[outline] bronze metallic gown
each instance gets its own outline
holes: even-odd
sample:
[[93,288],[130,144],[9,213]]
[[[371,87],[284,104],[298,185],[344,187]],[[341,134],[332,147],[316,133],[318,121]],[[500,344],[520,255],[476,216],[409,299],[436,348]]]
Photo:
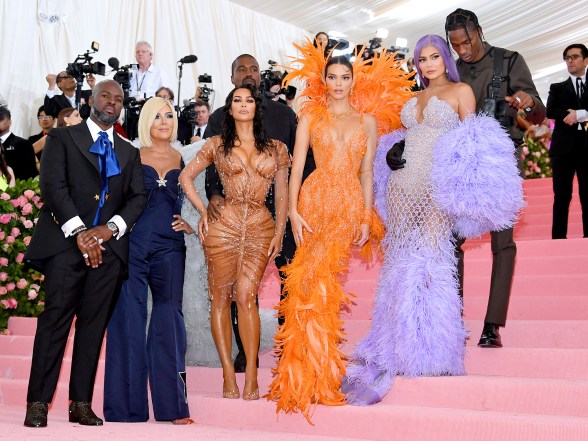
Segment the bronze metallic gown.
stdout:
[[[265,205],[266,195],[277,171],[291,165],[286,145],[274,139],[274,145],[269,151],[257,155],[255,162],[255,170],[250,170],[236,153],[225,154],[220,144],[221,138],[216,136],[209,139],[195,157],[195,162],[201,161],[207,166],[214,163],[219,175],[225,191],[225,206],[220,221],[208,222],[208,232],[203,243],[209,274],[209,296],[222,295],[231,295],[235,283],[244,283],[247,290],[253,294],[257,294],[259,284],[268,263],[268,250],[275,231],[274,219]],[[193,161],[185,168],[193,182],[196,174]]]

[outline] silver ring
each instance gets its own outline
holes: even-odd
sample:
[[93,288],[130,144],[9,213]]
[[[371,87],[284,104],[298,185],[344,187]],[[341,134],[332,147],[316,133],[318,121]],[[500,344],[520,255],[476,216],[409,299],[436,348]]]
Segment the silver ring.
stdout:
[[94,240],[95,239],[98,243],[98,238],[96,236],[92,236]]
[[102,238],[98,238],[97,241],[99,245],[103,243],[103,239]]
[[526,113],[528,113],[532,112],[532,108],[528,107],[527,107],[524,109]]
[[87,253],[85,253],[81,256],[85,259],[87,259],[89,256],[89,254]]
[[522,101],[520,97],[516,96],[515,99],[516,100],[520,103],[518,104],[522,103]]
[[184,225],[184,221],[180,221],[180,224],[183,225]]

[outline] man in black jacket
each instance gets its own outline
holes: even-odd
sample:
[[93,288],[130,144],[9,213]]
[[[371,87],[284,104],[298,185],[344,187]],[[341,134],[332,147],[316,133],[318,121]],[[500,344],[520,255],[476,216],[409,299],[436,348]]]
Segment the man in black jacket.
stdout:
[[[64,70],[57,75],[51,74],[47,75],[48,89],[44,101],[45,112],[57,119],[60,111],[66,108],[77,108],[76,95],[77,83],[75,79]],[[82,118],[87,118],[90,114],[89,98],[92,94],[92,90],[82,90],[81,92],[79,112]],[[95,79],[92,74],[88,74],[86,80],[91,89],[94,87]],[[62,91],[62,95],[55,95],[54,89],[55,85]]]
[[12,168],[16,179],[26,180],[34,177],[38,175],[38,171],[36,167],[36,163],[34,149],[31,142],[15,135],[10,131],[11,123],[11,112],[5,107],[0,106],[0,141],[1,147],[4,153],[7,164]]
[[102,420],[95,415],[91,407],[95,376],[104,335],[128,261],[128,232],[142,213],[146,199],[139,151],[115,132],[112,127],[119,117],[123,103],[123,91],[116,81],[106,80],[97,85],[89,102],[92,107],[91,117],[79,125],[54,129],[49,133],[42,159],[40,183],[44,204],[25,258],[30,265],[42,267],[45,277],[45,308],[38,319],[27,399],[27,412],[24,424],[29,427],[43,427],[47,425],[47,410],[56,388],[65,347],[74,316],[76,324],[69,389],[70,406],[69,421],[85,425],[102,425]]
[[[458,55],[457,67],[461,80],[472,87],[476,100],[476,112],[484,111],[488,112],[488,98],[493,98],[496,109],[493,115],[509,133],[513,142],[513,153],[520,157],[521,133],[515,128],[515,119],[517,112],[524,111],[530,121],[539,124],[545,119],[545,109],[534,84],[528,67],[522,56],[516,52],[494,47],[485,41],[481,27],[476,16],[472,11],[458,9],[447,16],[445,26],[448,43]],[[491,247],[493,258],[490,292],[487,311],[482,334],[478,346],[488,348],[502,347],[502,343],[498,328],[505,326],[516,257],[516,245],[513,238],[513,228],[491,232]],[[463,239],[458,239],[456,253],[458,260],[458,268],[460,293],[463,297],[464,253],[462,249]],[[495,66],[499,66],[499,74],[495,76]],[[519,158],[519,167],[523,166]]]
[[[297,123],[295,114],[290,107],[262,96],[263,111],[262,112],[263,124],[268,136],[285,143],[291,156],[293,153]],[[237,87],[246,84],[253,85],[257,91],[261,82],[261,78],[258,61],[251,55],[243,54],[235,59],[232,65],[231,83]],[[209,220],[218,219],[222,214],[222,207],[224,207],[224,199],[222,185],[216,170],[212,164],[206,171],[206,191],[209,201],[208,212]],[[287,264],[294,256],[296,248],[289,221],[288,220],[283,241],[282,251],[274,261],[278,269]],[[239,349],[239,353],[235,360],[235,372],[245,372],[246,358],[239,336],[236,315],[236,307],[234,301],[232,306],[233,328]],[[224,116],[222,106],[210,116],[204,136],[206,138],[220,134]],[[315,165],[311,150],[309,149],[303,176],[303,180],[315,169]],[[266,204],[274,215],[275,210],[273,204],[273,185],[266,198]],[[280,270],[280,275],[283,279],[284,275]]]
[[569,77],[565,81],[551,85],[547,102],[547,117],[555,121],[550,150],[551,163],[553,174],[553,187],[554,195],[552,233],[552,239],[565,239],[567,235],[569,205],[571,200],[574,175],[578,177],[579,192],[582,209],[583,231],[583,237],[588,237],[588,137],[586,123],[588,115],[588,92],[586,88],[586,67],[588,63],[588,48],[583,44],[572,44],[564,50],[563,57],[568,69]]

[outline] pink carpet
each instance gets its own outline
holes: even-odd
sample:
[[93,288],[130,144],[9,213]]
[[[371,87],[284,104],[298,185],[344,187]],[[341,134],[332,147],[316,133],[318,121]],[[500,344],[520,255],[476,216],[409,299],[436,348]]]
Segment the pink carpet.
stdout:
[[[505,347],[501,349],[481,349],[476,347],[486,307],[491,267],[489,237],[467,242],[466,247],[465,320],[471,336],[468,342],[466,363],[467,377],[398,378],[390,394],[378,405],[366,408],[348,406],[333,408],[317,406],[313,419],[315,427],[308,425],[300,415],[275,415],[275,405],[264,400],[249,402],[221,399],[222,373],[220,369],[188,368],[188,387],[191,412],[198,424],[186,427],[173,427],[166,423],[120,424],[107,423],[102,428],[88,428],[67,422],[66,411],[71,349],[69,344],[59,385],[49,416],[49,427],[45,429],[27,429],[22,426],[35,324],[34,320],[13,319],[9,325],[13,335],[0,337],[0,440],[120,440],[138,437],[148,441],[173,436],[177,441],[206,439],[229,440],[384,440],[497,441],[520,440],[571,441],[588,439],[588,267],[588,241],[582,239],[581,214],[577,195],[572,201],[568,241],[550,241],[552,192],[550,178],[524,182],[528,205],[515,232],[519,251],[507,326],[501,330]],[[345,284],[357,296],[353,309],[344,312],[348,341],[344,347],[346,353],[367,332],[378,270],[377,261],[368,267],[355,258]],[[260,298],[261,305],[269,309],[278,299],[276,270],[268,271]],[[260,359],[260,388],[267,389],[274,360],[269,353]],[[95,391],[94,409],[101,413],[104,365],[101,360]]]

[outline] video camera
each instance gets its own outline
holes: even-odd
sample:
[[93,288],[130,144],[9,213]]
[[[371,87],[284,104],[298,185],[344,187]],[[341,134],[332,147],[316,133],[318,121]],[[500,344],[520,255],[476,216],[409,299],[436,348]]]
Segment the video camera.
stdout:
[[108,64],[116,73],[113,78],[117,82],[120,84],[123,90],[125,98],[127,99],[130,88],[130,83],[132,75],[132,70],[138,69],[138,64],[132,64],[126,65],[121,67],[119,61],[116,57],[112,57],[108,59]]
[[[284,74],[279,71],[274,71],[273,69],[278,63],[272,60],[268,60],[269,68],[265,70],[260,73],[261,80],[259,88],[259,91],[261,95],[271,99],[277,94],[270,91],[271,87],[276,84],[281,84]],[[277,93],[286,93],[288,89],[283,88]]]
[[209,102],[210,98],[210,96],[214,91],[213,89],[208,86],[208,84],[212,84],[212,77],[209,75],[205,73],[205,74],[199,76],[198,78],[198,82],[202,84],[200,91],[200,95],[199,99],[205,102]]
[[89,50],[84,53],[77,56],[73,63],[68,63],[66,70],[67,74],[75,78],[78,85],[82,85],[85,74],[90,74],[105,75],[105,65],[100,62],[96,62],[92,63],[92,58],[91,54],[98,52],[100,44],[94,41],[91,44],[91,50]]

